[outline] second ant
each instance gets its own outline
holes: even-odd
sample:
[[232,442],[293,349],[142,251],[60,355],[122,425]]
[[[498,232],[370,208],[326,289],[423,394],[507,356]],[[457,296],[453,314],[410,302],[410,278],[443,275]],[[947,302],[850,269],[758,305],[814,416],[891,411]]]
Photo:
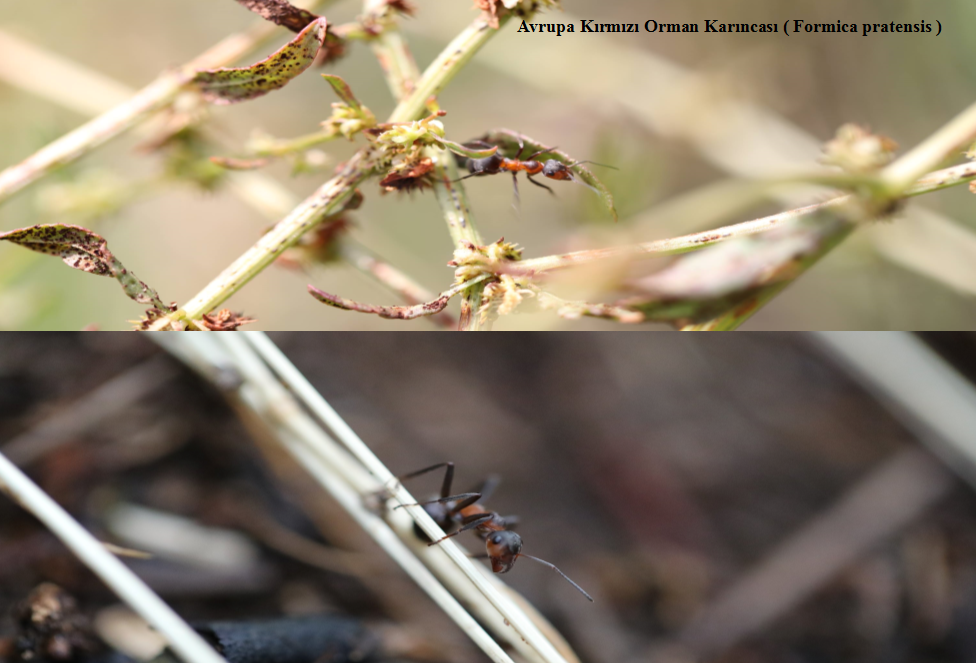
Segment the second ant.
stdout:
[[488,478],[477,492],[451,494],[454,475],[454,463],[444,462],[396,478],[402,480],[413,478],[446,467],[439,498],[416,504],[402,504],[394,508],[409,506],[422,506],[436,523],[448,534],[437,541],[429,542],[429,546],[436,545],[465,531],[472,530],[486,542],[486,555],[494,573],[506,573],[512,569],[517,559],[523,557],[531,559],[549,567],[559,574],[588,599],[592,602],[592,597],[554,565],[544,560],[521,552],[523,539],[511,529],[518,523],[518,516],[501,516],[497,513],[484,508],[479,502],[488,497],[497,485],[497,477]]

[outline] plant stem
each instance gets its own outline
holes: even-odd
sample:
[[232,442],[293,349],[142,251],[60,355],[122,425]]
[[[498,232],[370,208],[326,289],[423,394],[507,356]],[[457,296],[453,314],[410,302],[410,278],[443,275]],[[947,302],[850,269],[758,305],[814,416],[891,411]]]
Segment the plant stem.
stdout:
[[920,177],[932,168],[936,167],[955,152],[976,138],[976,104],[973,104],[940,129],[899,159],[887,166],[880,174],[892,195],[898,195],[908,188]]
[[395,100],[400,101],[406,99],[414,92],[420,73],[402,34],[391,20],[376,39],[371,42],[373,52],[384,72],[385,77]]
[[372,171],[371,154],[369,148],[364,148],[353,156],[338,175],[327,182],[258,240],[258,242],[236,260],[182,308],[153,325],[152,330],[166,329],[173,320],[196,320],[222,303],[272,262],[286,249],[295,243],[301,236],[339,208],[343,202]]
[[[33,182],[57,168],[71,162],[102,144],[128,130],[149,114],[162,108],[172,102],[196,70],[225,66],[234,62],[279,32],[278,27],[266,21],[261,21],[245,32],[230,35],[184,66],[163,74],[128,100],[51,143],[23,161],[0,172],[0,203]],[[306,4],[320,4],[320,1]]]
[[[430,97],[438,95],[443,89],[485,43],[498,31],[491,28],[485,20],[478,18],[455,38],[427,68],[409,97],[400,102],[389,118],[389,122],[413,121],[422,118],[426,110],[426,102]],[[499,20],[499,30],[509,19],[509,14]]]
[[[432,96],[436,95],[496,32],[481,19],[477,19],[446,47],[428,68],[417,83],[418,72],[412,56],[398,31],[384,30],[374,49],[386,74],[392,91],[401,102],[392,114],[389,121],[409,121],[419,119],[426,111],[426,102]],[[435,183],[433,188],[456,249],[462,247],[467,241],[480,246],[483,241],[474,223],[466,193],[461,183],[454,158],[448,153],[433,155],[437,164],[434,171]],[[485,284],[480,282],[463,291],[461,313],[458,329],[462,331],[476,331],[482,328],[478,313]],[[409,96],[402,93],[409,89]]]
[[[420,286],[406,275],[365,248],[347,237],[342,241],[340,251],[344,260],[365,274],[375,279],[393,291],[409,304],[417,304],[433,299],[434,295],[424,288]],[[445,311],[441,311],[428,318],[433,322],[447,329],[457,329],[458,322],[454,317]]]
[[[459,176],[457,165],[452,155],[446,153],[439,157],[434,172],[436,179],[433,189],[447,224],[449,232],[456,248],[461,248],[467,243],[479,245],[484,243],[475,225],[466,193],[462,185],[458,180]],[[462,296],[461,314],[458,330],[463,331],[480,331],[482,327],[478,311],[480,307],[485,283],[478,283],[465,291]]]
[[[508,266],[511,273],[532,275],[589,263],[595,261],[631,255],[665,256],[688,252],[731,239],[765,232],[785,222],[829,208],[841,206],[851,200],[850,195],[844,195],[826,201],[731,225],[681,236],[623,246],[594,249],[527,259]],[[969,162],[927,174],[919,179],[902,194],[908,198],[976,180],[976,162]]]
[[0,453],[0,490],[36,517],[138,614],[165,638],[172,649],[187,663],[227,663],[203,639],[138,577],[112,554],[93,536],[4,456]]

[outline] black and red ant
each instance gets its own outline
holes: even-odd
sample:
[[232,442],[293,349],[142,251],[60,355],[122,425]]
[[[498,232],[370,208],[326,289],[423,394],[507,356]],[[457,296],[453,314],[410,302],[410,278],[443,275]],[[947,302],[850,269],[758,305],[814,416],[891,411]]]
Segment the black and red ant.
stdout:
[[[455,180],[459,181],[473,177],[497,174],[504,171],[512,173],[515,201],[520,200],[517,176],[518,172],[525,172],[529,181],[535,185],[545,189],[555,196],[554,191],[548,186],[536,180],[532,176],[541,173],[549,179],[575,181],[596,191],[596,189],[574,175],[570,169],[575,166],[587,163],[615,169],[614,167],[590,161],[577,161],[567,164],[555,159],[548,159],[544,163],[535,159],[541,155],[554,151],[559,148],[547,148],[536,152],[524,160],[519,159],[525,147],[521,137],[518,137],[519,149],[513,158],[504,157],[496,153],[484,158],[468,158],[464,164],[470,174]],[[475,141],[466,145],[470,147],[488,148],[492,146],[484,141]]]
[[[546,565],[560,575],[592,602],[592,597],[554,565],[544,560],[521,552],[522,546],[521,536],[511,530],[518,522],[518,516],[502,516],[483,507],[477,502],[487,498],[497,485],[498,477],[491,477],[485,481],[478,491],[453,495],[450,494],[454,476],[454,463],[443,462],[396,478],[402,480],[416,477],[441,468],[446,468],[439,498],[416,504],[402,504],[394,508],[409,506],[422,506],[435,522],[448,534],[440,539],[428,543],[429,547],[436,545],[465,531],[472,530],[486,542],[486,556],[490,561],[493,572],[501,574],[510,571],[518,558],[525,557]],[[418,529],[418,533],[429,542],[429,537]]]

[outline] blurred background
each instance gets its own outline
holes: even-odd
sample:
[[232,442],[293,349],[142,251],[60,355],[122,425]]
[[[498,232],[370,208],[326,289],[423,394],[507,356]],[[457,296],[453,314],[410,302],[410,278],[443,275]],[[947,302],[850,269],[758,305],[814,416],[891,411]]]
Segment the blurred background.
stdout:
[[[503,578],[556,625],[585,663],[692,660],[749,662],[967,661],[976,656],[976,503],[972,486],[958,479],[809,336],[771,335],[705,342],[614,335],[525,337],[518,343],[470,343],[277,333],[274,340],[393,472],[406,473],[449,459],[457,464],[456,490],[467,491],[492,474],[502,482],[487,506],[503,514],[518,514],[526,552],[553,562],[596,598],[592,605],[550,570],[524,560]],[[154,559],[126,561],[188,620],[228,620],[325,612],[349,615],[381,633],[390,660],[487,661],[300,469],[253,438],[216,393],[142,337],[11,335],[0,349],[0,448],[102,540],[155,553]],[[77,599],[75,632],[94,633],[122,650],[152,656],[155,640],[53,536],[4,496],[0,501],[0,655],[10,655],[19,607],[40,581],[54,582]],[[976,376],[976,344],[972,335],[937,335],[924,339],[965,375]],[[409,481],[413,495],[436,494],[441,476],[431,475]],[[93,661],[80,644],[62,660]],[[481,543],[466,534],[457,541],[476,553]]]
[[[578,157],[613,164],[620,170],[596,169],[616,196],[621,222],[612,224],[590,190],[565,183],[555,197],[523,184],[521,217],[514,214],[510,179],[500,176],[467,182],[478,223],[486,242],[502,236],[525,247],[527,258],[587,247],[661,238],[753,218],[783,208],[773,202],[740,209],[719,199],[710,215],[661,212],[660,204],[735,175],[771,175],[814,165],[818,147],[846,122],[860,123],[910,148],[972,103],[976,66],[968,33],[976,8],[964,0],[924,3],[913,0],[850,3],[832,0],[652,3],[621,0],[563,0],[565,12],[539,15],[538,21],[662,22],[755,21],[859,22],[942,22],[943,34],[832,35],[730,34],[524,35],[510,23],[440,97],[448,137],[462,142],[498,126],[517,130]],[[144,135],[120,138],[0,207],[0,229],[54,221],[80,222],[104,234],[116,255],[167,300],[186,301],[254,242],[270,222],[224,188],[207,192],[186,183],[140,188],[167,168],[164,157],[134,152]],[[746,325],[753,329],[967,329],[976,324],[972,196],[963,185],[915,200],[895,221],[858,233]],[[132,88],[142,87],[164,68],[187,61],[224,36],[253,24],[255,17],[231,0],[91,0],[83,4],[38,0],[4,6],[0,29]],[[92,323],[114,330],[141,313],[109,279],[92,279],[7,245],[0,248],[0,328],[76,329]],[[314,267],[309,274],[270,268],[228,303],[268,329],[429,329],[429,321],[403,323],[329,309],[310,300],[305,284],[378,305],[399,303],[396,296],[347,266]],[[383,195],[373,180],[362,187],[367,201],[354,215],[353,236],[436,293],[449,286],[451,245],[432,195]],[[312,71],[278,92],[251,102],[215,110],[210,124],[232,145],[243,146],[254,129],[282,138],[313,132],[328,114],[333,92]],[[12,165],[88,118],[0,81],[0,164]],[[470,3],[417,1],[417,16],[402,21],[421,70],[476,14]],[[362,101],[382,118],[394,107],[375,59],[366,44],[351,42],[348,56],[327,69],[345,78]],[[356,146],[338,141],[325,146],[331,160],[325,171],[291,177],[287,163],[265,169],[301,198],[315,189]],[[503,318],[497,328],[609,328],[610,322],[564,322],[547,312]],[[333,23],[351,21],[361,9],[356,2],[337,2],[325,12]],[[943,216],[941,222],[922,223],[912,215],[922,206]],[[288,38],[283,30],[262,55]],[[810,195],[797,195],[792,203],[810,202]]]

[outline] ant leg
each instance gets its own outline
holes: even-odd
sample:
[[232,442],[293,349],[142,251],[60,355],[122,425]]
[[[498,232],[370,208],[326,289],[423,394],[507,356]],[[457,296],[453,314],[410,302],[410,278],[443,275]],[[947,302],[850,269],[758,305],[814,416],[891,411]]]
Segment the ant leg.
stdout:
[[481,499],[488,501],[495,492],[495,490],[501,482],[502,478],[496,474],[492,474],[485,479],[477,489],[480,494],[481,492]]
[[[414,478],[433,471],[443,467],[447,467],[445,475],[445,484],[449,477],[453,478],[454,468],[453,462],[443,462],[422,469],[417,471],[395,477],[391,480],[394,485],[401,484],[404,480]],[[392,487],[383,486],[385,487],[376,493],[381,494],[385,493],[387,497],[385,499],[392,497]]]
[[518,524],[520,520],[519,516],[515,515],[508,515],[510,516],[499,517],[495,519],[495,522],[505,529],[510,530],[514,529]]
[[480,172],[476,172],[470,174],[451,181],[452,183],[459,182],[463,180],[468,179],[472,177],[479,176],[484,174],[486,173]]
[[554,151],[558,149],[558,147],[552,147],[537,152],[528,157],[525,161],[530,161],[543,154]]
[[[456,495],[444,497],[419,503],[403,504],[397,505],[394,509],[410,506],[423,506],[438,503],[445,503],[457,500],[463,500],[457,504],[463,504],[468,507],[482,497],[480,493],[464,493]],[[452,513],[456,511],[452,508]]]
[[475,528],[492,519],[494,515],[490,513],[486,514],[476,514],[469,520],[460,528],[456,531],[449,534],[436,541],[429,543],[428,546],[433,546],[449,538],[456,536],[461,533]]
[[524,145],[521,134],[520,135],[519,133],[518,138],[519,149],[514,158],[515,160],[519,160],[521,154],[524,149]]
[[555,195],[554,191],[550,187],[535,180],[531,176],[527,176],[527,179],[535,185],[545,189],[551,193],[549,194]]
[[399,481],[417,477],[443,467],[447,467],[446,474],[453,477],[454,469],[454,463],[449,461],[450,462],[443,462],[406,474],[394,477]]
[[443,482],[440,494],[442,498],[447,497],[450,493],[454,477],[454,472],[455,468],[453,462],[448,462],[447,465]]
[[514,194],[513,197],[513,207],[518,215],[520,211],[520,194],[518,185],[517,172],[512,172]]

